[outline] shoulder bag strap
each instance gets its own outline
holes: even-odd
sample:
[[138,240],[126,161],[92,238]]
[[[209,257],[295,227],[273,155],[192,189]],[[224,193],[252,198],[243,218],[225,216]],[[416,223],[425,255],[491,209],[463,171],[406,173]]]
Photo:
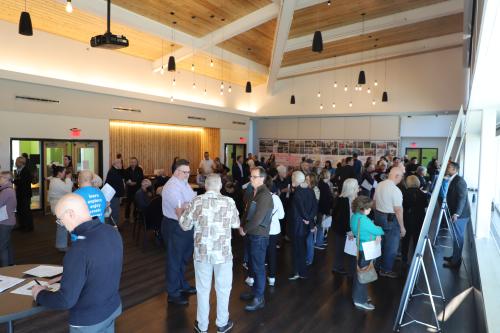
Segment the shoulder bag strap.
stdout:
[[357,249],[356,262],[356,266],[359,270],[359,257],[360,239],[360,218],[358,218],[357,235]]

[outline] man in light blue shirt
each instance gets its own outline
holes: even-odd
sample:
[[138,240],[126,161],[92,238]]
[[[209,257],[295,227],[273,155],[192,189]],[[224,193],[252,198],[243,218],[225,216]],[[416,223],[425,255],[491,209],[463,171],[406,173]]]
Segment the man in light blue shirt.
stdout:
[[162,192],[162,204],[163,218],[161,227],[161,231],[167,251],[166,256],[166,290],[168,294],[168,302],[173,304],[182,305],[187,305],[189,300],[184,296],[196,293],[196,289],[188,284],[185,278],[185,268],[189,260],[192,260],[193,250],[193,230],[187,231],[183,231],[180,226],[178,220],[187,206],[196,195],[189,185],[188,181],[190,173],[189,161],[182,159],[178,159],[174,165],[175,170],[171,178],[164,186]]
[[92,181],[94,174],[88,170],[84,170],[79,173],[78,177],[78,181],[79,189],[74,192],[77,194],[84,198],[84,199],[87,204],[91,217],[97,217],[101,223],[105,223],[105,212],[107,204],[106,200],[102,192],[98,189],[92,186]]

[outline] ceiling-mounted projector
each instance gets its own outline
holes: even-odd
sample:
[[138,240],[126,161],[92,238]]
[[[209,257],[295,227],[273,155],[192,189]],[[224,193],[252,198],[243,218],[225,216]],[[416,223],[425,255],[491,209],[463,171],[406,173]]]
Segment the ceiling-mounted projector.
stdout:
[[92,47],[97,47],[109,49],[117,49],[129,46],[129,41],[125,36],[121,35],[115,35],[111,33],[110,28],[110,20],[111,0],[107,0],[107,31],[103,35],[99,35],[92,37],[90,43]]

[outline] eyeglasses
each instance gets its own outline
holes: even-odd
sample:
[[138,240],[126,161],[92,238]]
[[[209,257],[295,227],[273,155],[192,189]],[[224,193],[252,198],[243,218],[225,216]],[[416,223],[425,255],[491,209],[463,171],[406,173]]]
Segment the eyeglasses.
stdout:
[[264,177],[262,176],[250,176],[251,179],[262,178]]
[[190,171],[187,171],[179,170],[181,172],[183,172],[181,173],[188,175],[186,174],[190,174]]

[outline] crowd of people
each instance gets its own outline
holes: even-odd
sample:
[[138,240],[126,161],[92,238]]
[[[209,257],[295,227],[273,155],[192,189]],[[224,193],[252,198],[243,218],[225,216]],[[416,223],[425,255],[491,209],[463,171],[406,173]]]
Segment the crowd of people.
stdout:
[[[124,169],[121,154],[113,161],[104,182],[112,187],[115,195],[107,201],[100,189],[104,183],[97,175],[85,170],[78,173],[76,184],[72,181],[75,172],[67,168],[54,166],[49,188],[49,202],[57,224],[56,247],[66,253],[60,291],[48,294],[43,286],[33,287],[33,297],[39,304],[49,307],[70,309],[70,330],[77,332],[75,327],[106,328],[114,328],[114,319],[122,312],[118,289],[123,257],[123,250],[119,232],[104,222],[108,220],[120,227],[123,223],[155,220],[153,225],[166,250],[165,271],[165,289],[170,305],[187,305],[190,295],[197,295],[197,319],[194,325],[195,332],[207,332],[209,324],[209,297],[214,274],[217,299],[217,332],[229,332],[234,324],[229,316],[229,299],[233,281],[233,261],[232,240],[239,235],[244,243],[242,256],[249,290],[239,296],[246,302],[245,311],[254,311],[265,308],[265,287],[277,287],[277,262],[284,252],[278,250],[289,245],[292,265],[289,269],[289,281],[306,280],[316,253],[326,250],[330,241],[333,249],[332,273],[353,278],[352,299],[355,308],[367,311],[375,310],[368,294],[369,275],[376,269],[382,278],[399,278],[402,274],[395,271],[395,262],[400,255],[403,269],[415,248],[425,215],[431,189],[439,171],[437,160],[433,159],[426,168],[418,164],[417,159],[402,159],[388,155],[376,161],[368,157],[364,163],[355,154],[340,161],[334,167],[331,161],[320,162],[304,158],[298,167],[279,165],[274,156],[259,159],[253,155],[235,157],[231,170],[218,159],[212,159],[206,151],[196,171],[197,192],[189,182],[192,171],[189,160],[175,158],[170,178],[162,168],[153,180],[145,176],[137,158],[131,156],[129,168]],[[23,207],[31,179],[25,173],[26,159],[20,156],[16,161],[16,175],[14,180],[10,172],[0,172],[0,207],[7,205],[8,219],[0,222],[1,266],[12,265],[13,260],[10,232],[15,223],[14,211],[17,206],[19,224],[32,228]],[[465,226],[470,215],[465,182],[458,174],[459,165],[451,161],[447,167],[449,188],[446,198],[451,213],[456,239],[452,256],[445,258],[447,267],[459,267]],[[381,244],[382,256],[375,260],[365,260],[362,244],[372,240]],[[186,280],[186,266],[194,261],[195,287]],[[357,251],[355,257],[344,252],[346,241],[357,240]],[[124,197],[125,217],[120,221],[120,204]],[[67,242],[68,232],[73,242],[70,247]]]

